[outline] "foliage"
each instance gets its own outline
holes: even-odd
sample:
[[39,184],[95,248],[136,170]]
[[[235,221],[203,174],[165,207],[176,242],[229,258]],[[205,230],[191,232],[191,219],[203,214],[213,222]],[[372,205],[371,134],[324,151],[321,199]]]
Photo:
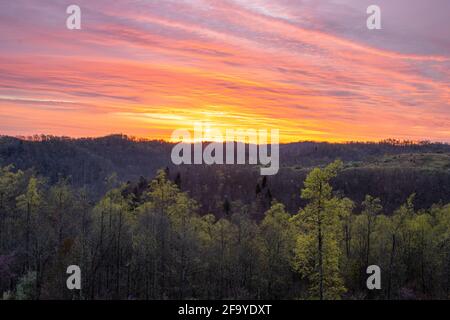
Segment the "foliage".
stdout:
[[[301,197],[302,204],[293,215],[284,202],[267,194],[277,194],[271,178],[260,180],[250,188],[254,200],[248,203],[232,196],[221,197],[219,193],[210,195],[209,199],[215,199],[206,207],[190,192],[180,189],[180,185],[195,184],[191,177],[172,175],[170,170],[160,170],[153,179],[139,178],[138,182],[122,183],[113,175],[107,180],[108,191],[95,201],[88,188],[77,186],[70,178],[62,176],[55,181],[43,177],[33,170],[20,170],[10,166],[0,168],[0,291],[5,299],[295,299],[448,299],[450,291],[450,205],[438,203],[428,208],[417,207],[417,195],[412,194],[392,213],[384,209],[384,198],[367,195],[358,204],[344,196],[345,190],[335,188],[335,181],[345,173],[345,165],[339,161],[312,169],[299,184],[301,192],[287,198]],[[73,263],[82,268],[82,290],[75,293],[66,289],[66,267]],[[382,271],[382,291],[368,291],[365,285],[367,265],[378,264]],[[233,187],[244,193],[243,188],[227,185],[228,173],[223,171],[216,187],[225,192]],[[206,193],[215,193],[210,187]],[[207,188],[199,183],[198,188]]]

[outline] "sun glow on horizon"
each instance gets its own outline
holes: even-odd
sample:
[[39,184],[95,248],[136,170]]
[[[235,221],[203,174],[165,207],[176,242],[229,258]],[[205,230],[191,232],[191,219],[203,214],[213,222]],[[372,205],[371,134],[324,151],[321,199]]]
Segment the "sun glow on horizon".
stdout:
[[[370,33],[363,24],[366,13],[362,0],[348,0],[345,5],[326,0],[318,4],[275,1],[269,6],[253,6],[244,1],[219,0],[207,4],[203,1],[152,1],[133,6],[123,1],[116,1],[114,6],[103,0],[94,1],[80,0],[78,5],[89,12],[80,30],[64,29],[66,16],[64,4],[48,0],[39,1],[39,5],[19,0],[0,2],[0,39],[2,43],[0,64],[0,134],[16,136],[42,133],[58,136],[97,137],[119,132],[132,136],[170,141],[173,130],[185,128],[191,131],[196,122],[202,122],[219,129],[279,129],[281,143],[304,140],[337,142],[358,141],[378,141],[391,138],[402,140],[426,140],[450,142],[450,63],[449,22],[444,9],[430,9],[426,17],[415,17],[422,7],[421,1],[411,0],[407,9],[393,3],[385,4],[384,9],[401,13],[398,19],[390,22],[385,29]],[[405,36],[407,27],[419,30],[413,40]],[[412,16],[417,26],[411,26],[402,19]],[[11,19],[18,12],[22,12],[21,19]],[[324,12],[334,12],[333,17],[324,16]]]

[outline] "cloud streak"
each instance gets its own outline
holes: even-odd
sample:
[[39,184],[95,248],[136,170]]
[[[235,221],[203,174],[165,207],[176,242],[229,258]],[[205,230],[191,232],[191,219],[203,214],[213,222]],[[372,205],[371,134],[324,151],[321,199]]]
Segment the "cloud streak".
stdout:
[[[225,0],[209,1],[179,0],[149,1],[78,1],[82,11],[82,31],[65,30],[65,2],[44,0],[39,3],[19,0],[0,4],[0,39],[3,43],[0,57],[0,133],[18,135],[36,133],[81,136],[94,136],[120,132],[138,136],[168,139],[172,130],[191,126],[196,121],[203,121],[222,128],[280,128],[282,141],[292,141],[305,139],[339,141],[392,138],[449,141],[448,130],[450,123],[450,45],[445,35],[450,29],[447,20],[442,18],[439,7],[418,20],[416,15],[421,6],[420,1],[409,1],[405,8],[382,0],[388,21],[375,36],[365,29],[365,10],[360,1],[301,1]],[[394,12],[416,18],[412,31],[422,26],[414,42],[404,35],[408,28],[406,22],[400,24],[391,17]],[[436,33],[440,26],[443,33]]]

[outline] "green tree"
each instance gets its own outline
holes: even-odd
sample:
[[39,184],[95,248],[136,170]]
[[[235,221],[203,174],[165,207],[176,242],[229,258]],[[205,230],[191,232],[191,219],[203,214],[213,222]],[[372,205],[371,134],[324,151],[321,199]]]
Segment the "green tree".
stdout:
[[375,222],[377,217],[381,212],[383,208],[381,204],[381,200],[379,198],[375,198],[369,195],[366,195],[365,199],[362,203],[362,207],[363,209],[362,214],[366,221],[366,244],[365,242],[366,250],[365,259],[366,267],[370,265],[371,236],[373,232],[373,226]]
[[260,226],[260,232],[262,244],[263,263],[264,269],[263,268],[264,281],[266,284],[266,294],[268,298],[279,299],[289,291],[290,283],[292,282],[291,265],[293,256],[295,241],[295,235],[293,226],[290,220],[291,216],[286,212],[283,204],[274,202],[271,207],[266,213],[263,221]]
[[37,211],[41,203],[42,199],[39,188],[39,181],[36,177],[32,176],[29,180],[27,188],[24,194],[17,197],[17,206],[25,215],[25,266],[28,271],[30,271],[30,258],[32,254],[30,246],[32,238],[31,240],[33,230],[35,230],[36,220]]
[[342,219],[351,213],[354,204],[348,199],[335,197],[329,181],[336,176],[342,167],[342,161],[336,161],[323,169],[315,168],[307,175],[301,194],[302,198],[309,201],[308,205],[295,216],[294,220],[300,231],[297,241],[295,251],[294,267],[305,277],[309,280],[312,297],[321,299],[338,299],[345,290],[339,268],[341,253],[339,246]]
[[0,169],[0,253],[2,253],[6,250],[14,235],[15,230],[11,230],[11,223],[14,218],[12,215],[14,211],[16,203],[16,199],[23,191],[22,185],[24,180],[24,173],[20,170],[14,173],[14,167],[11,165],[1,168]]

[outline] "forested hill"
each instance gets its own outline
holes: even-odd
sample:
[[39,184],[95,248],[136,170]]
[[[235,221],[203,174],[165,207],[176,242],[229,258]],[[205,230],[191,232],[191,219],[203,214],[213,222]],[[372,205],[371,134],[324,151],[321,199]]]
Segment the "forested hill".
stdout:
[[333,182],[336,189],[359,204],[367,193],[381,199],[385,210],[392,211],[402,204],[410,194],[416,193],[416,207],[426,208],[438,202],[450,203],[450,146],[446,144],[432,143],[413,143],[390,140],[377,143],[352,143],[340,144],[309,142],[301,142],[280,145],[280,173],[263,180],[255,168],[248,166],[172,166],[169,155],[174,144],[160,141],[140,141],[121,135],[114,135],[101,138],[76,139],[41,136],[28,139],[0,137],[0,167],[13,164],[15,168],[23,170],[34,169],[35,173],[48,178],[50,184],[56,183],[60,178],[67,178],[76,187],[86,187],[93,197],[101,197],[108,188],[108,179],[115,172],[120,183],[129,181],[132,192],[138,192],[139,181],[147,180],[153,177],[158,169],[168,167],[170,177],[200,203],[202,212],[216,212],[222,210],[223,199],[245,203],[259,203],[263,207],[267,207],[272,199],[276,199],[284,203],[290,212],[295,212],[303,204],[299,194],[305,177],[312,167],[325,165],[337,159],[344,161],[345,169]]

